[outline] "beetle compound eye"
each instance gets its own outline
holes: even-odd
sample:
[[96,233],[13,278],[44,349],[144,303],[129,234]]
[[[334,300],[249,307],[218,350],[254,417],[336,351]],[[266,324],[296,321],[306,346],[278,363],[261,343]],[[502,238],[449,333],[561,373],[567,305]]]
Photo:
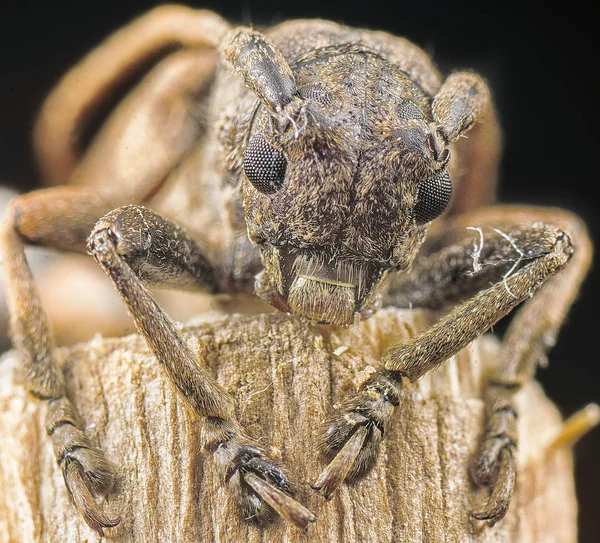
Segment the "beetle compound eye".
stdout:
[[440,215],[444,211],[448,204],[452,193],[452,186],[449,174],[445,171],[436,176],[421,182],[418,188],[417,201],[414,210],[414,214],[417,224],[424,224],[431,221]]
[[406,100],[398,107],[398,113],[400,120],[405,122],[411,120],[424,119],[424,115],[416,105],[412,101]]
[[261,192],[267,194],[274,193],[282,187],[286,172],[287,164],[285,156],[279,151],[270,146],[261,134],[252,136],[245,151],[243,161],[243,167],[246,175],[255,188]]

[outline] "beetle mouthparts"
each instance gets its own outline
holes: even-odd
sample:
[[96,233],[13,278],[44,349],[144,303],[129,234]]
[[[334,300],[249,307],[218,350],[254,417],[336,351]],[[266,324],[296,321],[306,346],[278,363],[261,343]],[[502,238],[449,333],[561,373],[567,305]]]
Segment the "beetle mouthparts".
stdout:
[[343,325],[351,323],[356,309],[357,293],[360,271],[356,266],[345,260],[332,260],[306,253],[298,253],[290,255],[291,259],[287,259],[288,265],[293,258],[293,263],[288,274],[288,282],[287,303],[292,312],[306,317],[314,321],[331,324]]
[[288,299],[288,304],[295,314],[302,315],[315,321],[341,325],[348,324],[352,321],[355,310],[355,286],[351,284],[313,276],[298,275],[290,289]]

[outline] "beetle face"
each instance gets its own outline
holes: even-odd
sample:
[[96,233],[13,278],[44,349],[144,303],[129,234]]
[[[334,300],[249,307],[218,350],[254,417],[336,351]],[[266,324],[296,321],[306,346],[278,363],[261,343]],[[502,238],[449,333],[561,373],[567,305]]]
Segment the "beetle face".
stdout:
[[449,154],[442,136],[431,119],[431,99],[399,69],[374,53],[359,46],[341,46],[346,54],[340,54],[341,48],[323,48],[292,66],[297,83],[298,108],[294,116],[274,118],[264,107],[259,107],[252,124],[244,157],[244,208],[249,237],[260,249],[266,276],[261,276],[257,290],[275,306],[318,322],[348,325],[375,300],[378,287],[390,269],[407,269],[425,235],[426,223],[442,212],[450,197],[450,181],[446,170]]

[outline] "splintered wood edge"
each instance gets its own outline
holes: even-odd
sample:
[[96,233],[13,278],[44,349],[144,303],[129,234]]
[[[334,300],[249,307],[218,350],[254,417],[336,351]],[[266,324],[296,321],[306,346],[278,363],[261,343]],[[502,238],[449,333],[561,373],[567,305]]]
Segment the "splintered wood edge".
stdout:
[[[487,497],[487,489],[473,489],[468,474],[469,460],[475,450],[482,423],[481,381],[498,354],[497,343],[491,336],[480,339],[416,385],[408,383],[374,470],[357,484],[343,485],[329,502],[310,488],[326,464],[315,449],[319,432],[333,407],[375,371],[381,352],[391,343],[415,333],[431,320],[430,313],[384,310],[354,329],[319,328],[282,314],[207,316],[184,328],[190,345],[203,354],[221,384],[235,397],[238,417],[261,446],[285,467],[294,482],[295,496],[318,517],[306,533],[281,520],[264,528],[240,519],[229,491],[218,476],[209,456],[199,450],[202,423],[192,417],[175,393],[141,339],[134,335],[119,339],[94,338],[91,342],[60,350],[70,395],[82,414],[92,441],[104,450],[118,473],[118,484],[103,504],[108,514],[122,516],[122,524],[106,531],[105,541],[187,541],[375,542],[450,541],[513,542],[541,541],[576,542],[576,507],[571,453],[568,446],[555,445],[563,425],[559,413],[534,382],[518,394],[519,434],[517,490],[506,518],[492,528],[471,519],[468,513]],[[98,536],[87,527],[72,508],[44,429],[45,404],[28,395],[20,382],[16,353],[10,352],[0,360],[0,542],[27,541],[99,541]]]

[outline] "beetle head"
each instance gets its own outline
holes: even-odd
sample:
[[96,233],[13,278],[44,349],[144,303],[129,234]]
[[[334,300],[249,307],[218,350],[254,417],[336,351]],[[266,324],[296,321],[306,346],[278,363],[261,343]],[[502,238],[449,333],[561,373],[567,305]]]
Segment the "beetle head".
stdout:
[[451,188],[447,167],[449,158],[446,138],[432,119],[431,99],[400,69],[367,48],[356,44],[317,49],[293,65],[294,93],[283,107],[275,108],[261,100],[249,125],[243,163],[243,201],[249,237],[260,249],[265,272],[257,279],[257,292],[275,306],[318,322],[348,324],[375,301],[378,288],[388,271],[408,269],[424,237],[427,223],[442,212],[449,200]]

